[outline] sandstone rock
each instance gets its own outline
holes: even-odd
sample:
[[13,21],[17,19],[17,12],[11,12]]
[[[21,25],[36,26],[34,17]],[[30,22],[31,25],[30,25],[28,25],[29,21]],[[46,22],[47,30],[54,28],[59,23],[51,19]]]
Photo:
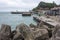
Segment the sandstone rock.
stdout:
[[9,34],[10,36],[11,30],[11,26],[3,24],[2,23],[0,34],[0,40],[11,40]]

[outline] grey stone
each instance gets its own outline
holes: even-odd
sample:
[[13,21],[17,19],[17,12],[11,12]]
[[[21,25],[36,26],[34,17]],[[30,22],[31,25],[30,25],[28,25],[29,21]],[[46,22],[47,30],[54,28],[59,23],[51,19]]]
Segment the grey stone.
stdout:
[[0,32],[3,33],[7,33],[8,36],[11,32],[11,26],[4,24],[2,24],[1,27],[1,31]]
[[39,21],[41,22],[37,24],[38,29],[39,28],[43,27],[44,24],[43,21]]
[[0,34],[0,40],[11,40],[10,36],[11,30],[11,26],[4,24],[2,24]]
[[33,40],[33,36],[32,31],[30,28],[30,26],[29,28],[26,24],[22,23],[16,27],[16,31],[21,33],[24,39],[27,40]]
[[60,40],[60,25],[56,25],[58,26],[54,27],[54,30],[52,32],[52,40]]
[[37,26],[31,23],[29,26],[32,28],[37,28]]
[[24,39],[21,33],[18,32],[14,35],[13,40],[24,40]]
[[34,33],[34,40],[49,40],[49,38],[48,31],[45,29],[37,29]]

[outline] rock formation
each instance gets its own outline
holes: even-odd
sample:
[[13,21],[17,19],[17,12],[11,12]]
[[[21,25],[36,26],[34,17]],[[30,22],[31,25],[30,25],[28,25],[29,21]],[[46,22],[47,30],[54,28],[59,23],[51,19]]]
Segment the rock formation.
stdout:
[[49,39],[48,32],[46,29],[38,29],[34,31],[34,40],[48,40]]
[[41,28],[40,29],[41,23],[39,27],[39,24],[37,28],[37,25],[31,24],[30,23],[30,27],[23,23],[19,24],[21,25],[17,25],[15,30],[11,31],[11,26],[4,24],[2,24],[0,32],[0,40],[49,40],[49,33],[47,29],[49,29],[47,27],[43,27]]
[[22,34],[24,39],[27,40],[33,40],[33,37],[32,30],[30,29],[31,28],[27,26],[27,25],[23,23],[21,24],[16,27],[16,31],[20,32]]
[[30,23],[31,29],[33,28],[34,40],[48,40],[49,38],[49,36],[48,31],[46,27],[43,27],[43,25],[41,25],[42,23],[43,22],[39,23],[40,24],[35,27],[35,25],[31,24]]
[[52,32],[52,40],[60,40],[60,25],[57,25]]
[[29,26],[32,28],[37,28],[37,26],[31,23]]
[[0,40],[11,40],[10,36],[11,30],[11,26],[3,24],[2,24],[0,32]]

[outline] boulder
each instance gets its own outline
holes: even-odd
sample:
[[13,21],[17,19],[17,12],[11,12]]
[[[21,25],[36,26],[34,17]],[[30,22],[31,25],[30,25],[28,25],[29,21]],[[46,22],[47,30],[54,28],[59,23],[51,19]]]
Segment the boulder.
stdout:
[[36,28],[37,26],[31,23],[29,26],[32,28]]
[[1,25],[1,30],[0,31],[1,33],[5,33],[9,35],[11,32],[11,26],[4,24]]
[[10,37],[12,40],[15,35],[16,33],[16,30],[13,30],[10,35]]
[[54,30],[52,32],[52,39],[55,40],[60,40],[60,25],[56,25],[58,26],[54,27]]
[[46,29],[48,32],[49,38],[53,37],[52,36],[52,28],[50,28],[41,21],[42,22],[38,23],[37,27],[38,25],[38,28],[42,29]]
[[30,26],[29,28],[26,24],[22,23],[16,27],[16,31],[20,34],[21,33],[24,39],[27,40],[33,40],[33,34],[31,28],[30,30]]
[[4,24],[2,24],[0,32],[0,40],[11,40],[10,36],[11,30],[11,26]]
[[43,25],[42,29],[46,29],[48,31],[49,37],[50,39],[52,36],[52,29],[54,28],[48,28],[48,26],[47,25]]
[[34,40],[49,40],[49,38],[48,31],[45,29],[36,29],[38,30],[34,31]]
[[24,40],[24,38],[21,33],[18,32],[14,35],[13,40]]
[[39,28],[43,27],[44,24],[43,21],[40,21],[37,25],[38,29]]

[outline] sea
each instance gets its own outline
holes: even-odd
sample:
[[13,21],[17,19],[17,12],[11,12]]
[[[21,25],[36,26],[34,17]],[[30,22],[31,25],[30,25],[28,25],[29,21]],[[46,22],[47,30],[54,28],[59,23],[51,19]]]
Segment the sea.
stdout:
[[35,25],[37,24],[36,21],[33,20],[33,16],[38,16],[36,14],[31,16],[22,16],[22,14],[11,14],[11,12],[0,12],[0,27],[1,29],[1,25],[4,24],[10,25],[12,30],[13,30],[17,27],[16,26],[22,23],[24,23],[29,26],[30,23],[31,25],[31,23]]

